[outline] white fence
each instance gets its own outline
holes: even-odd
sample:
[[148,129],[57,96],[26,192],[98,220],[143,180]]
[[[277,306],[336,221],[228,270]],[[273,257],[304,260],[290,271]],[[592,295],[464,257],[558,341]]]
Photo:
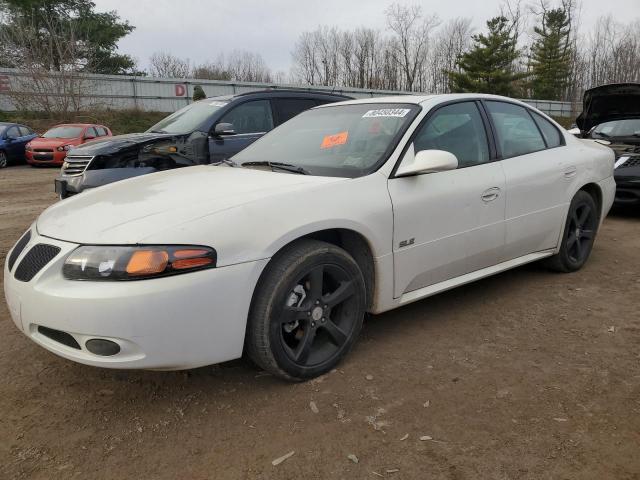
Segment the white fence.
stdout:
[[[87,74],[80,76],[77,83],[81,105],[85,108],[140,109],[149,111],[172,112],[190,103],[194,86],[200,85],[208,97],[262,90],[266,88],[275,89],[294,88],[300,90],[334,92],[358,98],[366,98],[410,93],[411,92],[375,90],[341,87],[304,86],[267,83],[255,83],[190,79],[160,78],[133,76]],[[16,107],[13,100],[29,79],[27,74],[18,70],[0,68],[0,110],[14,111]],[[568,117],[574,117],[579,110],[577,105],[567,102],[533,100],[524,99],[525,102],[550,115]],[[48,92],[49,96],[64,95]]]

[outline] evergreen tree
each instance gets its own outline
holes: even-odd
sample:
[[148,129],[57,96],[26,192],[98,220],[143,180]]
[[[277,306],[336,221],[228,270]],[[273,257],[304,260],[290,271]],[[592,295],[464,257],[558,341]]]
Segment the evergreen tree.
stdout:
[[531,72],[533,76],[531,83],[534,98],[554,100],[561,100],[568,82],[571,67],[570,28],[570,20],[565,9],[560,8],[544,12],[541,25],[533,28],[537,36],[531,48]]
[[200,85],[196,85],[194,88],[192,97],[193,101],[197,101],[201,100],[206,99],[206,95],[203,89]]
[[516,71],[514,64],[520,54],[517,48],[517,40],[511,29],[507,18],[500,16],[487,20],[488,34],[480,34],[472,36],[473,44],[471,49],[459,57],[457,63],[460,71],[448,71],[451,91],[459,93],[486,93],[510,96],[516,95],[518,91],[518,81],[524,78],[527,74]]
[[[135,28],[125,21],[121,21],[116,12],[95,12],[95,2],[88,0],[0,0],[0,29],[5,30],[4,41],[0,49],[5,52],[5,58],[13,59],[10,66],[21,67],[21,49],[27,48],[31,50],[44,51],[55,41],[64,41],[73,43],[74,58],[60,58],[59,50],[49,48],[49,58],[40,60],[46,69],[60,71],[70,62],[79,62],[82,69],[94,73],[118,74],[131,72],[136,65],[131,57],[117,53],[117,42]],[[7,39],[19,39],[13,46]]]

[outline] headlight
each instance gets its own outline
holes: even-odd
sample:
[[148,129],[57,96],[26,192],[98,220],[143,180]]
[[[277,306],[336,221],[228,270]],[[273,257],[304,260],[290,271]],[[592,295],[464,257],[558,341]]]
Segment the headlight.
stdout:
[[72,145],[63,145],[65,146],[60,146],[55,149],[60,152],[65,151],[69,151],[72,147]]
[[28,143],[25,147],[25,150],[30,151],[32,150],[32,146],[29,144]]
[[116,281],[146,279],[167,276],[216,267],[216,251],[210,247],[196,246],[80,246],[68,256],[63,267],[63,277],[72,280],[112,280]]

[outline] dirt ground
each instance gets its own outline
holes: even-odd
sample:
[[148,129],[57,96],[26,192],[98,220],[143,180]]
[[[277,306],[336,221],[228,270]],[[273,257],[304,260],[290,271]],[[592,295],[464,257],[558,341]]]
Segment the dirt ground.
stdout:
[[[640,479],[640,213],[624,212],[609,216],[601,230],[590,261],[581,272],[565,275],[551,273],[534,264],[369,319],[355,348],[338,370],[314,381],[292,385],[274,379],[242,360],[186,372],[109,371],[76,364],[54,356],[27,339],[11,322],[3,297],[0,301],[0,478],[185,479],[475,479]],[[52,192],[55,170],[11,167],[0,172],[0,263],[13,243],[42,210],[57,199]],[[270,462],[292,451],[296,453],[276,467]]]

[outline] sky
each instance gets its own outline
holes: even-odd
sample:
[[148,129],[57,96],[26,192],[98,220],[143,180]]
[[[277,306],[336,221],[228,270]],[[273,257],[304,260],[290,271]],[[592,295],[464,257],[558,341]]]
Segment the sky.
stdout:
[[[394,0],[231,0],[227,1],[207,0],[94,0],[99,11],[115,11],[137,28],[132,33],[120,41],[119,50],[137,59],[139,69],[148,68],[148,58],[155,52],[164,51],[199,64],[216,59],[220,53],[242,50],[260,53],[272,71],[289,71],[293,46],[301,32],[313,30],[320,25],[336,26],[345,29],[352,29],[362,26],[385,29],[385,10]],[[470,17],[475,30],[482,30],[487,19],[498,13],[502,0],[402,0],[398,3],[420,4],[426,14],[436,13],[443,21],[457,17]],[[626,22],[640,17],[640,0],[581,0],[580,29],[586,33],[594,24],[597,17],[610,13]]]

